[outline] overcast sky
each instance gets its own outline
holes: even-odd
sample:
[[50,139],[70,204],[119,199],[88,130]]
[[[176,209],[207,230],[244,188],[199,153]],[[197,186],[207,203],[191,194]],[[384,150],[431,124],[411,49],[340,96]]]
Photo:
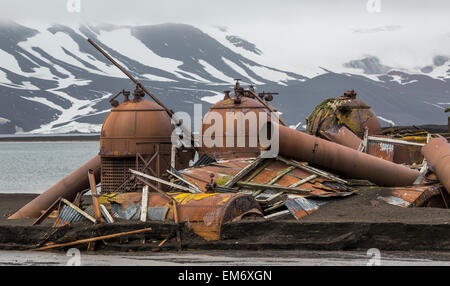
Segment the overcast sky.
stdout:
[[363,21],[385,21],[389,20],[399,22],[415,20],[421,22],[441,20],[449,21],[450,1],[446,0],[379,0],[381,7],[380,13],[369,13],[366,8],[368,0],[285,0],[281,1],[247,0],[229,0],[225,1],[213,0],[126,0],[122,1],[106,0],[80,0],[81,6],[81,13],[69,13],[66,8],[67,2],[75,0],[0,0],[1,5],[0,14],[1,18],[8,18],[20,20],[31,20],[41,22],[65,22],[70,21],[93,22],[114,22],[124,24],[132,24],[170,22],[179,22],[195,24],[249,25],[265,23],[294,23],[310,19],[320,19],[331,24],[335,21],[355,21],[359,23]]
[[135,0],[118,1],[108,0],[81,0],[81,11],[77,13],[69,13],[66,8],[67,2],[76,0],[0,0],[0,18],[14,20],[30,25],[73,22],[78,23],[109,23],[123,25],[137,25],[170,22],[191,24],[200,28],[213,25],[227,26],[231,32],[253,42],[266,54],[277,54],[282,46],[285,55],[296,56],[295,61],[286,56],[279,62],[284,66],[300,65],[312,57],[319,64],[332,63],[337,52],[340,58],[336,63],[341,65],[343,60],[353,59],[364,54],[374,54],[381,57],[385,64],[404,66],[423,65],[429,63],[434,55],[450,53],[450,0],[378,0],[382,9],[377,13],[371,13],[367,9],[367,2],[376,0],[312,0],[308,1],[296,0],[271,1],[259,0]]

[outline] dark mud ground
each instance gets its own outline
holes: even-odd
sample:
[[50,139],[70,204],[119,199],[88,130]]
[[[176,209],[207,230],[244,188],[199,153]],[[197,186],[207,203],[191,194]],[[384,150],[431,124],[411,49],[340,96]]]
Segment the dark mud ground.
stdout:
[[[153,231],[145,234],[135,235],[120,239],[111,239],[104,243],[97,243],[97,252],[174,251],[179,247],[174,238],[165,243],[161,249],[156,246],[167,237],[174,237],[177,229],[182,232],[182,250],[238,250],[245,251],[274,250],[353,250],[375,248],[391,251],[430,251],[450,253],[450,210],[437,208],[402,208],[381,202],[373,204],[379,194],[383,192],[383,188],[363,189],[358,194],[344,199],[333,200],[299,222],[289,215],[276,220],[266,221],[260,219],[224,224],[222,228],[222,241],[206,241],[188,230],[187,226],[163,222],[119,221],[113,224],[100,224],[95,226],[90,223],[78,223],[60,229],[49,241],[62,243],[99,235],[104,235],[148,227],[152,227]],[[33,249],[51,231],[52,219],[47,219],[41,226],[30,226],[34,220],[6,220],[9,216],[36,196],[32,194],[0,194],[0,249],[13,250]],[[141,242],[145,238],[145,245]]]

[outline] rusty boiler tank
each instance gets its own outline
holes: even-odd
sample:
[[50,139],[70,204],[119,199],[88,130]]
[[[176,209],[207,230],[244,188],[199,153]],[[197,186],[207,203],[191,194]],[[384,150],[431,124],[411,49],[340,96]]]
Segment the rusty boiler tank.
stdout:
[[325,132],[333,128],[344,125],[356,134],[360,138],[364,137],[365,127],[368,127],[368,135],[377,135],[382,134],[380,123],[375,113],[371,108],[371,107],[356,97],[357,94],[353,89],[344,93],[344,95],[340,97],[327,99],[315,107],[315,109],[307,119],[307,133],[316,136],[321,136],[321,131]]
[[[121,103],[114,99],[110,101],[114,107],[104,120],[100,136],[101,178],[102,192],[127,191],[134,191],[136,185],[134,180],[126,180],[131,176],[129,168],[159,177],[170,167],[171,157],[171,136],[174,128],[170,118],[164,108],[154,102],[143,99],[144,93],[137,88],[134,93],[134,98],[130,101],[129,96],[130,92],[122,91],[125,100]],[[176,160],[176,168],[186,168],[193,154],[183,153],[179,150]]]
[[[217,159],[244,158],[257,157],[261,151],[258,146],[259,140],[259,129],[260,119],[264,117],[264,123],[271,118],[271,110],[275,112],[277,111],[262,100],[271,102],[274,93],[264,93],[256,94],[252,85],[248,90],[244,90],[237,81],[234,90],[234,96],[231,97],[229,91],[225,91],[225,95],[223,99],[212,106],[204,116],[202,121],[201,136],[202,143],[199,149],[199,156],[206,154],[211,157]],[[215,120],[217,116],[221,117],[220,123]],[[214,128],[214,124],[220,124],[219,128]],[[213,142],[208,144],[209,137]],[[211,128],[215,129],[213,133]],[[260,100],[255,97],[259,96]]]

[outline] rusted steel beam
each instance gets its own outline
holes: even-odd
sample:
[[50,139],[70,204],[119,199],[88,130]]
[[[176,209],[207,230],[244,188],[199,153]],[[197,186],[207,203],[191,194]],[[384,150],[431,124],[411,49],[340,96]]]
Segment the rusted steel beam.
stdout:
[[132,81],[138,86],[144,90],[155,102],[165,109],[168,114],[172,117],[174,113],[161,102],[151,93],[144,87],[140,83],[139,81],[138,81],[127,71],[110,56],[92,40],[88,37],[87,41],[103,55],[120,70]]
[[421,150],[422,155],[426,158],[428,164],[435,173],[437,177],[450,195],[450,145],[444,137],[437,135],[438,137],[431,139]]
[[[278,145],[279,155],[301,161],[305,161],[323,168],[330,170],[347,178],[360,179],[365,179],[382,186],[403,186],[412,185],[420,175],[419,172],[408,168],[352,149],[314,136],[279,125],[278,124],[279,136]],[[263,127],[270,131],[275,123],[267,122]]]
[[41,212],[46,210],[60,197],[64,198],[71,201],[76,197],[77,193],[85,189],[89,188],[89,181],[86,175],[89,169],[93,169],[95,180],[100,180],[100,156],[98,154],[83,165],[40,195],[27,204],[8,218],[13,219],[36,218],[40,216]]

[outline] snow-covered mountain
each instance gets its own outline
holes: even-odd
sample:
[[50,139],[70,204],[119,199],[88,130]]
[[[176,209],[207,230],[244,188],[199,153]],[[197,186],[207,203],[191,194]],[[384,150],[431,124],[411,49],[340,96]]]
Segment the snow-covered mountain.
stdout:
[[[413,72],[383,65],[376,56],[369,56],[342,63],[342,69],[332,71],[324,67],[316,67],[314,73],[301,67],[289,71],[265,64],[268,56],[262,48],[223,27],[198,28],[182,24],[166,24],[143,26],[92,25],[27,27],[13,22],[1,22],[0,30],[0,134],[31,133],[99,132],[103,119],[111,107],[107,100],[122,89],[133,90],[133,83],[87,42],[88,36],[104,49],[169,107],[176,111],[193,112],[193,103],[204,103],[203,112],[207,111],[210,105],[223,97],[223,91],[233,87],[233,78],[241,78],[244,84],[255,83],[257,91],[272,91],[280,93],[272,103],[281,112],[288,123],[304,122],[314,106],[326,98],[338,96],[348,89],[356,89],[359,97],[372,106],[379,117],[387,123],[394,122],[398,125],[415,124],[446,124],[444,109],[450,106],[450,61],[448,55],[437,55],[431,64]],[[279,53],[284,53],[281,45]]]

